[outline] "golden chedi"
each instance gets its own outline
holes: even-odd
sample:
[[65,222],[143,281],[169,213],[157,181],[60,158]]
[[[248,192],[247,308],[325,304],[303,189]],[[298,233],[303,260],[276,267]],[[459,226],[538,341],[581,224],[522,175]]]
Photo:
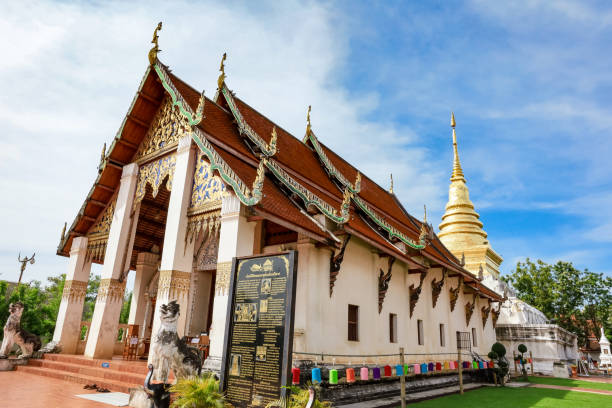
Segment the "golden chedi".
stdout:
[[483,229],[483,224],[479,219],[479,214],[475,211],[474,206],[469,197],[469,192],[459,159],[454,114],[451,114],[451,121],[454,157],[453,168],[449,190],[449,199],[439,228],[440,230],[438,236],[445,246],[459,259],[465,259],[465,268],[476,275],[491,276],[495,278],[499,278],[499,269],[502,259],[491,247],[487,239],[487,234]]

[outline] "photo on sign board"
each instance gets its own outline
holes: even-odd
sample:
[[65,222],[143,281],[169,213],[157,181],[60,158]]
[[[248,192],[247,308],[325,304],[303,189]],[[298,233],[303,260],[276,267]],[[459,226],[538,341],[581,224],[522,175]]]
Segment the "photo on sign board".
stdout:
[[257,346],[256,349],[256,361],[263,362],[265,362],[267,357],[267,346]]
[[231,355],[229,375],[234,376],[240,376],[241,364],[241,355],[232,353]]
[[269,295],[271,292],[271,279],[269,278],[265,279],[264,278],[261,282],[261,287],[260,291],[262,295],[263,294]]
[[268,299],[264,299],[260,300],[260,305],[259,312],[262,313],[267,313],[268,311]]
[[235,308],[234,321],[244,323],[257,322],[257,303],[237,303]]

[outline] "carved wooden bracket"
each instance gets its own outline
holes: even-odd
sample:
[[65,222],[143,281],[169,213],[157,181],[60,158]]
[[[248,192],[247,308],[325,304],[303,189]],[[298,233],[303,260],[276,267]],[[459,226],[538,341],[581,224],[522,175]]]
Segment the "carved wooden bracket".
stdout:
[[469,326],[469,323],[471,319],[475,306],[477,297],[477,293],[475,292],[474,291],[472,303],[468,302],[465,304],[466,322],[466,326]]
[[392,276],[392,266],[395,261],[395,257],[388,257],[388,270],[385,275],[381,268],[378,280],[378,309],[379,315],[382,311],[383,303],[388,289],[390,280]]
[[494,328],[496,327],[497,321],[499,317],[501,310],[502,302],[498,302],[498,309],[496,310],[491,310],[492,316],[492,323]]
[[424,280],[426,276],[426,272],[424,272],[420,274],[420,281],[419,286],[415,288],[414,284],[411,284],[409,288],[410,304],[410,317],[414,316],[413,315],[414,310],[419,298]]
[[454,309],[457,301],[459,297],[459,294],[463,286],[463,277],[461,276],[460,275],[458,285],[456,289],[449,288],[450,296],[450,301],[451,313]]
[[445,268],[443,271],[442,277],[439,281],[433,280],[431,284],[432,288],[432,307],[435,308],[438,300],[438,298],[442,290],[445,280],[447,276],[447,271]]
[[343,261],[344,253],[351,236],[350,234],[347,234],[338,253],[332,252],[330,259],[329,287],[329,294],[331,298],[333,292],[333,288]]
[[491,311],[491,302],[490,299],[487,307],[483,306],[481,309],[481,313],[483,325],[483,330],[486,326],[486,323],[488,319],[489,315]]

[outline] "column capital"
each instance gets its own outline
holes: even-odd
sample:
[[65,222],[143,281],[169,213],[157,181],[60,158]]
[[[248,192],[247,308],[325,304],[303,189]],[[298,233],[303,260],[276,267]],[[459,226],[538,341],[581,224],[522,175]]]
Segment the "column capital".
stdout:
[[129,177],[135,177],[138,175],[138,171],[139,169],[138,164],[135,163],[131,163],[124,166],[122,172],[121,179]]
[[77,237],[73,238],[73,239],[70,251],[70,255],[77,255],[79,252],[88,250],[87,249],[88,243],[88,238],[84,236],[80,237]]
[[117,279],[111,279],[107,278],[105,279],[101,279],[97,298],[95,303],[119,302],[123,302],[124,293],[125,291],[126,281],[121,282]]
[[137,267],[139,265],[155,265],[159,261],[160,255],[158,254],[153,253],[149,252],[139,252],[137,258],[136,263]]
[[178,143],[177,152],[179,154],[190,150],[192,146],[192,138],[190,134],[179,139]]
[[241,207],[241,202],[235,194],[232,193],[227,195],[222,198],[221,213],[221,217],[234,216],[239,215]]

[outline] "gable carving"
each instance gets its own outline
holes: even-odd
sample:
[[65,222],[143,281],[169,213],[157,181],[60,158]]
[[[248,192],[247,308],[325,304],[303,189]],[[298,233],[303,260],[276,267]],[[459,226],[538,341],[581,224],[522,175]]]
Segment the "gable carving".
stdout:
[[222,198],[229,194],[225,184],[219,176],[213,175],[213,171],[203,152],[199,151],[195,168],[190,206],[190,213],[198,213],[220,208]]
[[179,139],[187,133],[190,127],[184,117],[179,113],[177,108],[173,105],[170,99],[167,96],[162,103],[161,107],[156,114],[151,123],[150,127],[145,136],[135,155],[134,160],[150,155],[158,151],[178,143]]

